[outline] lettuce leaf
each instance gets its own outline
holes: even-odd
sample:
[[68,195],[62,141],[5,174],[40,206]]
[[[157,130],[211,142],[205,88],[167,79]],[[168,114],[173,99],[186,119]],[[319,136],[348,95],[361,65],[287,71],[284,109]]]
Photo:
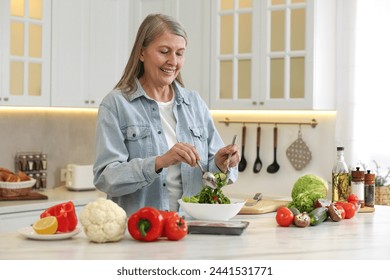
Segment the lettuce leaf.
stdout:
[[292,189],[291,195],[292,201],[288,205],[288,207],[293,207],[297,208],[301,212],[305,212],[310,213],[314,208],[314,204],[317,199],[324,199],[327,197],[328,189],[328,185],[326,181],[320,177],[314,174],[307,174],[300,177],[295,183]]

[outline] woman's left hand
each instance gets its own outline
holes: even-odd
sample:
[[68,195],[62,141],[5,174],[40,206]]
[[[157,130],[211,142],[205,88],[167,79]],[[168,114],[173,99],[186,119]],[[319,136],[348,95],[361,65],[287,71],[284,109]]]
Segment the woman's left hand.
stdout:
[[[219,150],[218,151],[215,156],[215,162],[217,166],[222,172],[226,173],[228,169],[236,166],[240,161],[240,157],[239,148],[237,144],[231,145],[233,144],[231,144],[224,147]],[[228,158],[231,153],[230,163],[229,161],[229,167],[228,164]]]

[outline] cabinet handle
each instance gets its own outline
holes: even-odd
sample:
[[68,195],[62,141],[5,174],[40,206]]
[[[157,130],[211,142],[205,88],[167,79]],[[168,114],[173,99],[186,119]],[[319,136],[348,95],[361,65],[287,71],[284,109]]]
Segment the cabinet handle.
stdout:
[[257,105],[257,102],[256,101],[252,101],[252,105]]
[[6,97],[5,96],[4,101],[9,101],[9,99],[10,98]]
[[95,101],[93,100],[91,100],[91,104],[95,104]]
[[85,104],[89,104],[89,101],[87,100],[85,100]]
[[261,105],[264,105],[264,102],[262,101],[258,103]]

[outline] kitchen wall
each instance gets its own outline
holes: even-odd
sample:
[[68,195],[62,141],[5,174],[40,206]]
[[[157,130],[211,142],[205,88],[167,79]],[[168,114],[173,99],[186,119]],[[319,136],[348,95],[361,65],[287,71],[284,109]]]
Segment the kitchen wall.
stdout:
[[[242,123],[227,125],[221,122],[228,118],[232,121],[263,122],[309,122],[314,118],[319,123],[314,129],[309,125],[301,125],[302,136],[312,153],[312,160],[302,171],[296,171],[286,157],[286,150],[298,137],[299,126],[278,124],[278,136],[277,159],[281,169],[275,174],[266,173],[266,169],[273,161],[273,124],[261,124],[261,134],[260,157],[263,163],[260,173],[254,174],[252,170],[256,155],[256,133],[257,123],[246,123],[247,130],[244,155],[247,160],[247,167],[244,172],[240,172],[238,181],[226,189],[232,193],[237,192],[251,194],[255,192],[261,192],[266,195],[276,195],[289,196],[293,184],[298,177],[306,173],[315,173],[330,181],[330,172],[335,159],[335,112],[319,111],[213,111],[213,116],[217,127],[225,143],[230,143],[234,134],[238,134],[237,145],[242,146]],[[96,110],[80,109],[62,109],[42,108],[20,109],[1,107],[0,112],[0,166],[12,169],[14,168],[14,157],[16,152],[29,151],[43,152],[48,154],[48,187],[52,188],[61,185],[60,178],[60,169],[65,167],[67,163],[86,164],[92,164],[95,130]]]

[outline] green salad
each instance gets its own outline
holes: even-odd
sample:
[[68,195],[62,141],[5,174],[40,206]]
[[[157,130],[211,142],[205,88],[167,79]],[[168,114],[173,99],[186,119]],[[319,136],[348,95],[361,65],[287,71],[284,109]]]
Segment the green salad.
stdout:
[[191,203],[215,204],[229,204],[231,203],[229,198],[223,194],[222,189],[222,187],[226,185],[227,183],[227,175],[221,172],[218,172],[214,174],[214,175],[216,179],[217,187],[214,189],[208,186],[203,186],[199,194],[190,197],[184,196],[181,197],[184,202]]

